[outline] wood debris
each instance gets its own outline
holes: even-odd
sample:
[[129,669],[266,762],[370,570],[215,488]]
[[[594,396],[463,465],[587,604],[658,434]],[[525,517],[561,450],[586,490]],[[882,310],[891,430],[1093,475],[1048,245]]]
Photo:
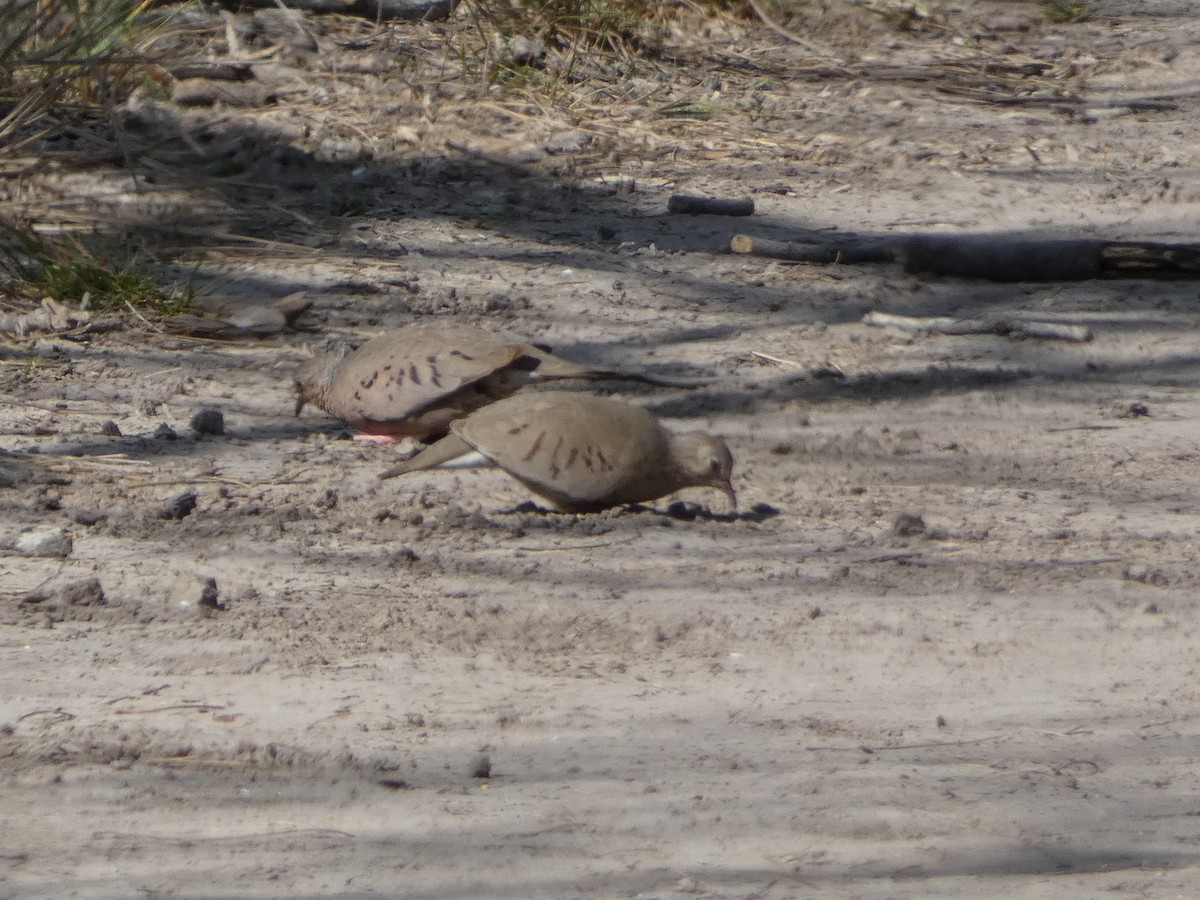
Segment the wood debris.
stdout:
[[733,253],[815,264],[899,263],[909,272],[983,279],[1000,282],[1057,282],[1109,278],[1154,278],[1177,279],[1200,278],[1200,245],[1090,239],[1043,239],[1003,234],[923,235],[863,239],[849,234],[839,240],[814,240],[787,242],[736,234],[729,245]]
[[1093,333],[1085,326],[1039,321],[1031,321],[1004,317],[988,319],[961,319],[947,316],[931,317],[915,317],[871,311],[864,315],[862,322],[867,325],[894,328],[908,332],[930,332],[949,335],[980,334],[994,334],[1015,337],[1026,337],[1062,340],[1076,342],[1086,342],[1093,339]]

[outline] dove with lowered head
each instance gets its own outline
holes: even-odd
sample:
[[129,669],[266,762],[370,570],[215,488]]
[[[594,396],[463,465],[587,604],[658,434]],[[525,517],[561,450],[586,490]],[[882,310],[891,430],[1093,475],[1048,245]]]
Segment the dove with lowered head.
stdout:
[[548,391],[516,395],[493,403],[450,425],[450,434],[379,476],[385,478],[433,468],[491,464],[500,468],[563,512],[592,512],[619,505],[651,501],[688,487],[705,486],[722,489],[736,509],[736,495],[731,482],[733,459],[724,440],[703,432],[674,433],[665,428],[652,414],[638,406],[593,395]]

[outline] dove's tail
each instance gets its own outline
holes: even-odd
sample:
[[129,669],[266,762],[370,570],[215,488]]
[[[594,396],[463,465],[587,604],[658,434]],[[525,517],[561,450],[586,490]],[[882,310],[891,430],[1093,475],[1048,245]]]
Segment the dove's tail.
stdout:
[[472,447],[458,435],[453,432],[426,447],[408,459],[390,468],[379,475],[379,479],[386,479],[413,472],[443,467],[462,467],[491,464],[489,460]]

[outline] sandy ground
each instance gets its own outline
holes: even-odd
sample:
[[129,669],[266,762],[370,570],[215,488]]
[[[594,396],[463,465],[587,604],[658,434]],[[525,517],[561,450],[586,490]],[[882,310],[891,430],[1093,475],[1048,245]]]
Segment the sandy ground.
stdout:
[[[808,11],[812,37],[894,68],[962,59],[1042,60],[1070,102],[1006,80],[946,70],[931,79],[840,72],[761,28],[728,24],[610,91],[603,121],[492,99],[436,100],[396,146],[365,161],[310,157],[296,182],[263,194],[209,186],[207,207],[180,207],[172,186],[128,200],[128,172],[86,173],[122,217],[187,236],[198,221],[270,243],[210,242],[181,262],[220,295],[248,302],[304,288],[315,302],[307,330],[256,342],[212,342],[127,330],[75,341],[43,336],[0,347],[3,535],[69,526],[74,548],[66,559],[0,554],[0,895],[7,897],[864,897],[1187,897],[1200,881],[1200,694],[1197,663],[1200,505],[1200,295],[1195,282],[1131,280],[1009,285],[910,275],[893,266],[798,266],[724,253],[733,231],[778,238],[842,231],[889,235],[963,230],[1194,241],[1200,200],[1200,21],[1187,4],[1105,4],[1091,22],[996,30],[1038,17],[1032,4],[995,3],[944,12],[938,29],[900,33],[857,5]],[[523,489],[499,472],[437,473],[378,483],[395,450],[356,443],[317,410],[292,418],[291,372],[311,346],[437,315],[548,340],[561,355],[713,380],[699,391],[608,386],[680,428],[707,427],[729,438],[742,505],[735,517],[720,494],[697,489],[642,509],[575,517],[522,511]],[[1003,315],[1090,326],[1090,343],[911,334],[861,324],[868,309],[919,315]],[[445,147],[446,130],[511,145],[572,127],[589,130],[589,150],[532,161],[525,175]],[[667,216],[672,192],[754,196],[753,219]],[[386,120],[344,105],[337,113],[385,146],[404,110]],[[653,117],[650,106],[711,99],[713,120]],[[195,435],[188,421],[205,407],[224,413],[225,435]],[[359,92],[363,110],[378,110],[379,78],[321,88]],[[71,172],[40,173],[27,191],[75,190]],[[205,578],[215,578],[223,610],[200,604]],[[198,492],[190,515],[172,516],[185,489]],[[103,592],[65,589],[94,577]]]

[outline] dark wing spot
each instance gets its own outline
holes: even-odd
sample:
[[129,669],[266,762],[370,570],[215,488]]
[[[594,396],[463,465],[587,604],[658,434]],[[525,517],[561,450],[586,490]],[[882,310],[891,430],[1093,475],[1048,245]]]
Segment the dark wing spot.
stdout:
[[509,429],[507,433],[513,436],[518,435],[529,427],[527,423],[517,425]]
[[559,453],[563,445],[564,437],[560,436],[551,455],[550,468],[551,480],[557,479],[562,470],[557,461]]
[[394,402],[394,396],[390,391],[388,394],[388,398],[389,402]]
[[422,384],[416,364],[411,364],[409,370],[409,376],[412,382],[417,385]]
[[361,386],[365,389],[369,389],[372,387],[379,375],[379,371],[375,371],[369,378],[360,381]]
[[392,364],[388,363],[390,364],[385,364],[382,368],[383,371],[387,371],[391,370],[392,366]]
[[441,388],[440,373],[434,360],[434,357],[430,357],[431,371],[431,382],[436,387]]
[[568,458],[565,464],[565,468],[569,469],[573,465],[579,454],[578,448],[573,446],[568,456]]
[[[543,430],[539,435],[534,442],[530,450],[523,458],[524,461],[530,461],[539,451],[546,434]],[[510,433],[517,433],[517,430]]]
[[596,448],[596,454],[599,462],[604,469],[611,471],[613,467],[609,462],[605,456],[602,449]]
[[354,398],[357,400],[362,400],[362,396],[360,391],[356,390],[354,393]]
[[464,360],[470,361],[475,358],[459,350],[451,350],[450,355],[459,357]]

